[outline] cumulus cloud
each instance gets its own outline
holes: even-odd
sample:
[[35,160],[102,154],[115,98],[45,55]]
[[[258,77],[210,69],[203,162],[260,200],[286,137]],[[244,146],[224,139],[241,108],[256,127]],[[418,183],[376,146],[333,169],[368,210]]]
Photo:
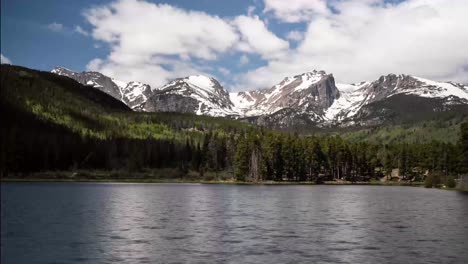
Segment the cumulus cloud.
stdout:
[[[253,89],[270,87],[285,77],[316,69],[333,73],[337,81],[346,83],[372,80],[389,73],[405,73],[432,79],[468,82],[468,23],[464,23],[468,9],[467,0],[452,0],[449,5],[444,0],[408,0],[397,3],[387,3],[383,0],[264,0],[265,8],[261,16],[257,16],[253,7],[248,8],[245,15],[229,18],[223,18],[202,12],[190,11],[165,4],[156,4],[141,0],[119,0],[111,3],[89,9],[83,13],[92,31],[83,31],[99,42],[110,47],[110,53],[104,58],[99,58],[90,62],[87,67],[127,81],[136,80],[159,86],[171,79],[192,74],[211,74],[229,75],[236,83],[234,88]],[[214,69],[206,66],[226,54],[239,56],[238,66],[244,66],[249,63],[249,56],[261,59],[264,66],[239,74],[228,73],[229,67]],[[290,29],[283,40],[270,29],[275,27],[267,23],[265,15],[273,16],[277,23],[301,22],[300,26],[293,24],[286,26]],[[295,42],[292,48],[287,40]]]
[[[464,23],[468,8],[465,0],[453,0],[449,4],[441,0],[409,0],[396,4],[391,4],[376,0],[349,0],[345,1],[330,1],[329,4],[336,12],[323,12],[310,19],[303,41],[283,59],[269,60],[267,65],[250,71],[239,77],[240,86],[252,89],[272,86],[272,80],[280,81],[283,77],[315,69],[321,69],[333,73],[338,82],[358,82],[364,80],[371,80],[390,73],[404,73],[444,81],[451,80],[466,83],[468,82],[468,33],[468,23]],[[265,0],[265,4],[272,1]]]
[[235,18],[234,23],[238,29],[241,35],[241,40],[238,46],[241,51],[260,54],[263,58],[274,58],[282,55],[289,47],[289,43],[286,41],[278,37],[268,29],[265,23],[257,16],[250,17],[248,16],[239,16]]
[[303,40],[304,36],[304,33],[300,31],[295,30],[288,32],[288,33],[286,37],[287,39],[295,41],[299,41]]
[[47,28],[50,30],[54,32],[61,32],[65,29],[64,28],[63,24],[55,22],[49,24],[48,23]]
[[[120,0],[107,5],[91,8],[84,13],[85,17],[92,26],[92,37],[110,45],[112,51],[109,55],[100,65],[99,69],[115,74],[125,72],[143,76],[140,80],[156,85],[161,85],[170,78],[175,78],[182,74],[186,75],[195,72],[201,73],[200,67],[189,62],[191,58],[206,60],[215,60],[220,53],[225,53],[237,42],[239,37],[232,25],[219,17],[210,15],[203,12],[188,11],[165,4],[155,4],[143,1],[129,0]],[[132,73],[141,70],[145,73]]]
[[265,10],[264,8],[264,13],[272,13],[278,19],[284,22],[295,23],[293,22],[309,21],[313,17],[317,15],[326,15],[330,13],[330,11],[327,6],[327,0],[292,0],[288,1],[282,0],[264,0]]
[[[272,33],[258,16],[240,16],[233,18],[222,18],[202,12],[184,10],[167,4],[157,4],[144,1],[130,0],[119,0],[108,4],[91,8],[84,12],[84,16],[92,28],[90,34],[93,38],[110,46],[111,50],[107,57],[91,61],[88,65],[88,69],[100,71],[110,75],[120,77],[124,72],[127,79],[134,78],[158,86],[171,79],[195,73],[201,74],[212,71],[206,66],[224,54],[240,52],[260,54],[262,58],[268,59],[277,58],[286,53],[289,47],[289,43]],[[241,64],[248,63],[248,57],[241,57]],[[247,12],[251,14],[256,10],[249,6]],[[81,27],[74,30],[82,31]]]
[[0,63],[3,64],[12,64],[11,60],[6,57],[2,54],[0,54]]
[[211,16],[203,12],[187,11],[165,4],[154,4],[143,1],[129,0],[121,0],[108,5],[88,10],[85,15],[93,27],[93,35],[96,39],[106,42],[116,44],[116,48],[123,53],[146,53],[143,55],[159,54],[174,55],[185,54],[204,59],[216,59],[216,53],[225,51],[236,41],[237,37],[230,25],[223,20],[215,16]]

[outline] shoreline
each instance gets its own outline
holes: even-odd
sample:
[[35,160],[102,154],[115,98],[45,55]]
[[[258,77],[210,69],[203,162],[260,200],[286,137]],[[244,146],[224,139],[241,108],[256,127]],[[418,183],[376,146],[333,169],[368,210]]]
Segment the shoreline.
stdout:
[[[137,178],[96,178],[92,179],[88,178],[43,178],[39,177],[35,178],[20,178],[0,178],[0,183],[17,182],[32,182],[30,183],[39,182],[61,183],[65,182],[72,183],[146,183],[189,184],[202,184],[225,185],[266,185],[270,186],[293,185],[314,185],[318,186],[322,185],[335,186],[392,186],[419,187],[424,188],[424,182],[381,182],[377,181],[365,182],[356,182],[342,181],[338,182],[334,181],[328,181],[321,183],[317,183],[308,181],[302,182],[293,182],[289,181],[279,182],[274,181],[254,182],[244,182],[224,180],[201,180],[179,179],[159,179]],[[449,190],[453,190],[457,191],[468,192],[468,188],[461,189],[459,188],[434,188],[432,189]]]
[[284,181],[280,182],[276,181],[249,182],[216,180],[201,180],[179,179],[157,179],[135,178],[97,178],[93,179],[87,178],[0,178],[0,182],[82,182],[125,183],[188,183],[211,184],[221,184],[244,185],[363,185],[386,186],[410,186],[417,187],[424,186],[424,182],[415,182],[411,183],[405,182],[379,182],[375,181],[369,182],[358,182],[342,181],[338,182],[332,181],[326,181],[322,183],[318,183],[307,181],[296,182],[292,181]]
[[244,181],[239,181],[235,180],[232,174],[224,172],[205,172],[204,176],[192,171],[181,173],[178,169],[168,169],[163,169],[145,170],[138,172],[116,171],[87,170],[69,171],[50,171],[36,172],[24,174],[14,174],[7,176],[0,177],[0,182],[111,182],[134,183],[188,183],[211,184],[227,184],[250,185],[375,185],[408,186],[423,186],[425,182],[406,182],[386,181],[384,182],[376,180],[364,181],[346,181],[342,180],[334,181],[326,181],[319,183],[312,181],[276,181],[268,180],[256,182]]

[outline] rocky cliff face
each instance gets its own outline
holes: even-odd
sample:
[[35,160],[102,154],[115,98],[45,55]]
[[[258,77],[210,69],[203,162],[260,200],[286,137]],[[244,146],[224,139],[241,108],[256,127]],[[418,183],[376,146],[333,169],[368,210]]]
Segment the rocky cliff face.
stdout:
[[318,116],[322,116],[327,108],[341,95],[335,85],[333,76],[322,71],[313,71],[291,77],[287,77],[278,84],[268,89],[257,91],[247,92],[243,92],[236,94],[231,94],[231,99],[235,102],[241,103],[238,109],[243,115],[250,116],[254,116],[269,115],[281,110],[290,109],[300,113],[312,113]]
[[213,78],[199,75],[177,79],[160,88],[148,98],[143,107],[144,111],[154,111],[195,113],[199,115],[222,116],[229,116],[238,114],[233,108],[235,107],[229,97],[229,93],[220,85],[218,81]]

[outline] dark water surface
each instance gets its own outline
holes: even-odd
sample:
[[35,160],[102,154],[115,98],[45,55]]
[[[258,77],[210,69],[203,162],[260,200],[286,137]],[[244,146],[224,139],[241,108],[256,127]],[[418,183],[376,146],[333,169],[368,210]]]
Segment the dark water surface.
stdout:
[[468,263],[468,195],[459,192],[406,187],[356,186],[264,186],[168,184],[62,183],[1,183],[1,263],[257,263]]

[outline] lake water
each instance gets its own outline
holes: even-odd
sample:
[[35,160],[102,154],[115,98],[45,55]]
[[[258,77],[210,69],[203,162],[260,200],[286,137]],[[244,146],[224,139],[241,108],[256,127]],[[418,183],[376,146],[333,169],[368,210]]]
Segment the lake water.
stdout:
[[1,183],[1,263],[265,263],[468,263],[468,195],[460,192],[408,187],[358,186],[254,186],[230,185],[79,183]]

